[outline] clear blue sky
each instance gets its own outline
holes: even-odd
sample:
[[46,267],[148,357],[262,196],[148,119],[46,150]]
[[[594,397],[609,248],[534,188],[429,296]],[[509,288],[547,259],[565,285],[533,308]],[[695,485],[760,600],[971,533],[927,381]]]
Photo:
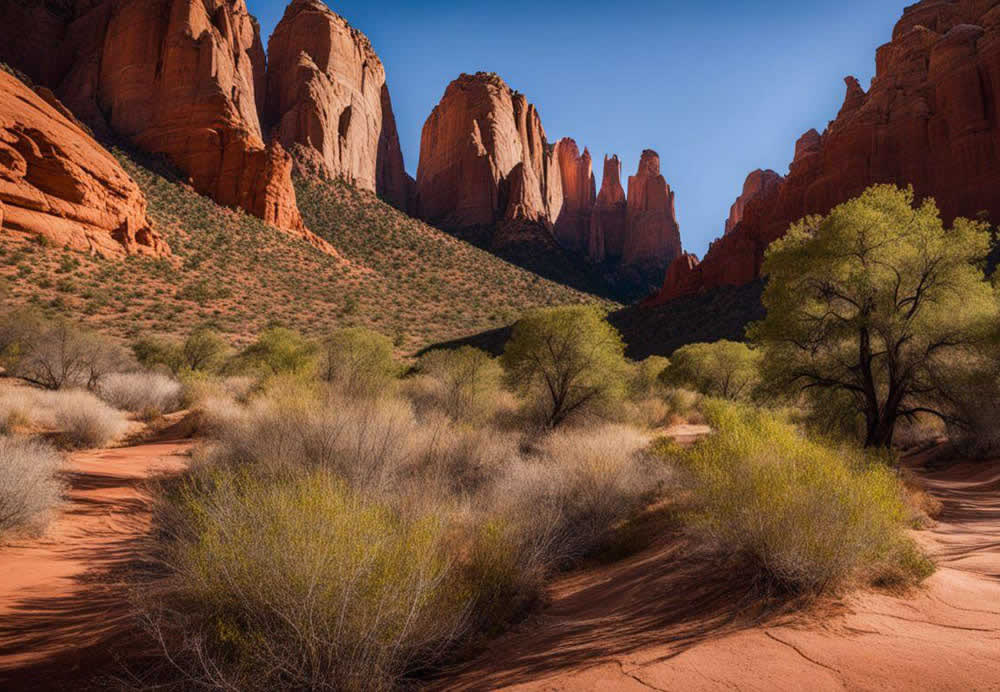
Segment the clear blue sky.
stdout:
[[[660,153],[663,172],[675,192],[684,247],[702,256],[711,240],[721,234],[725,217],[748,172],[759,167],[786,173],[798,135],[812,127],[822,130],[837,113],[844,97],[843,76],[854,74],[866,89],[874,72],[875,49],[889,38],[907,0],[841,0],[835,3],[810,0],[652,1],[628,0],[532,2],[513,0],[501,3],[374,0],[328,0],[331,8],[368,35],[385,65],[408,172],[416,174],[422,125],[450,81],[462,72],[495,71],[537,105],[550,142],[569,135],[592,152],[599,186],[603,153],[616,153],[622,158],[624,176],[635,171],[641,149],[652,148]],[[283,13],[286,0],[247,0],[251,11],[261,20],[264,42]]]

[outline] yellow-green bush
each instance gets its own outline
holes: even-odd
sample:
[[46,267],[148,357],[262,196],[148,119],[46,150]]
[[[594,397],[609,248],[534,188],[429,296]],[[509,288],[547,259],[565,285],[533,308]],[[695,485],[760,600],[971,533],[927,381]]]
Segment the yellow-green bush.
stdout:
[[932,567],[904,532],[907,519],[901,485],[894,472],[878,458],[853,447],[833,447],[807,437],[772,412],[712,400],[703,407],[715,433],[686,451],[675,451],[689,477],[695,504],[687,516],[692,526],[716,541],[723,550],[745,557],[770,580],[793,590],[819,592],[834,589],[857,578],[875,582],[913,582],[927,575]]
[[377,689],[389,687],[413,668],[433,661],[442,649],[464,630],[475,595],[455,568],[445,545],[444,523],[437,518],[402,520],[390,509],[354,493],[332,474],[319,472],[279,481],[255,478],[252,473],[218,471],[190,482],[174,494],[174,540],[166,554],[173,573],[158,593],[154,622],[190,675],[213,686],[237,689]]

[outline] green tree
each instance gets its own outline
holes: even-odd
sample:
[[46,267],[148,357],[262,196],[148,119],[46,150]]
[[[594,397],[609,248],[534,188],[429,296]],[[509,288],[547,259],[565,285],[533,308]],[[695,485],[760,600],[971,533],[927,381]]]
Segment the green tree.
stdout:
[[315,346],[296,331],[281,327],[273,327],[262,332],[256,342],[247,347],[240,355],[239,361],[273,375],[288,374],[303,374],[315,365]]
[[455,419],[466,418],[473,412],[478,412],[483,409],[483,405],[499,387],[502,376],[502,369],[497,361],[484,351],[468,346],[463,346],[455,350],[442,349],[430,351],[421,356],[418,366],[421,372],[438,381],[441,385],[444,395],[444,408],[449,416]]
[[201,327],[192,332],[185,340],[180,349],[183,367],[191,371],[211,371],[218,367],[222,362],[229,347],[224,338],[215,330],[209,327]]
[[394,359],[392,341],[386,336],[362,327],[337,329],[321,343],[319,373],[325,381],[335,383],[344,391],[353,396],[377,394],[388,386],[399,372],[399,367]]
[[760,379],[761,353],[742,343],[721,340],[713,343],[697,343],[682,347],[672,354],[670,365],[663,373],[663,381],[668,385],[689,388],[707,395],[732,400],[748,399]]
[[589,306],[570,306],[537,310],[517,322],[501,359],[511,385],[532,399],[539,409],[546,427],[558,426],[574,415],[597,410],[619,399],[624,394],[628,367],[624,357],[624,345],[618,332],[604,320],[600,312]]
[[883,184],[869,189],[859,197],[837,207],[826,218],[810,217],[792,226],[786,236],[772,244],[767,253],[763,271],[770,277],[763,297],[768,316],[749,330],[752,338],[765,352],[765,379],[810,396],[844,397],[863,421],[865,446],[891,446],[896,421],[922,412],[945,417],[949,414],[933,404],[940,382],[948,381],[952,363],[980,347],[1000,317],[996,295],[983,277],[983,263],[989,247],[989,234],[984,224],[958,218],[950,230],[945,229],[933,199],[914,207],[914,191]]

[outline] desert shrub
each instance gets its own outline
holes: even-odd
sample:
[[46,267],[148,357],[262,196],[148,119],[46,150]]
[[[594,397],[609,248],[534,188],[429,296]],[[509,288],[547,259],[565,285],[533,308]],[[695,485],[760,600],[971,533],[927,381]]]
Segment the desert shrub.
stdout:
[[132,353],[140,365],[150,370],[164,368],[177,375],[182,369],[182,359],[180,343],[155,337],[144,337],[132,343]]
[[322,342],[320,349],[319,375],[322,379],[334,384],[346,394],[352,396],[367,396],[380,394],[388,388],[399,372],[399,367],[393,356],[393,344],[389,338],[368,329],[358,327],[337,330]]
[[646,437],[633,429],[623,426],[605,425],[592,430],[575,430],[552,433],[541,441],[536,456],[513,461],[493,484],[494,509],[516,532],[515,542],[526,564],[535,563],[544,573],[569,564],[597,548],[612,526],[623,519],[667,479],[669,471],[662,463],[652,459],[645,453],[649,442]]
[[709,396],[737,400],[749,398],[760,378],[759,369],[762,354],[741,343],[723,340],[713,343],[701,343],[685,345],[673,353],[669,366],[662,373],[663,381],[670,386],[688,388]]
[[102,447],[116,440],[127,430],[128,421],[122,412],[108,405],[89,392],[78,390],[67,390],[52,398],[53,403],[52,414],[61,439],[70,446],[84,448]]
[[278,481],[260,480],[246,473],[217,474],[200,487],[188,486],[177,493],[175,539],[166,554],[173,573],[156,591],[151,621],[160,631],[174,661],[187,667],[187,673],[206,686],[233,689],[387,689],[416,667],[433,663],[450,642],[463,632],[472,598],[446,552],[444,524],[437,518],[402,520],[386,507],[360,497],[329,473],[320,472]]
[[742,556],[769,581],[786,588],[810,592],[834,590],[854,579],[864,578],[870,581],[915,581],[927,575],[930,565],[904,533],[907,515],[898,478],[883,462],[855,447],[833,447],[803,436],[796,428],[767,411],[715,401],[704,406],[715,434],[678,454],[688,475],[696,505],[687,517],[693,527],[718,543],[723,551]]
[[421,372],[435,382],[440,408],[454,420],[482,421],[492,414],[497,404],[502,376],[502,369],[497,361],[483,351],[466,346],[453,350],[436,350],[425,353],[419,360],[418,367]]
[[558,426],[573,418],[601,414],[624,396],[627,373],[623,342],[618,332],[605,321],[599,311],[586,305],[538,310],[516,323],[501,360],[510,385],[527,397],[529,404],[537,413],[538,421],[549,429]]
[[10,387],[0,390],[0,425],[9,430],[20,427],[29,428],[35,431],[48,431],[57,433],[62,441],[71,446],[96,447],[112,441],[124,432],[128,425],[125,415],[99,399],[92,393],[82,390],[66,390],[54,391],[25,387]]
[[229,345],[217,331],[208,327],[202,327],[195,330],[185,339],[180,348],[180,355],[183,369],[196,372],[207,371],[212,372],[221,365],[229,349]]
[[315,366],[315,346],[295,331],[280,327],[276,327],[264,331],[255,342],[246,348],[234,362],[234,366],[252,369],[268,375],[297,374],[305,374]]
[[653,355],[637,363],[631,368],[628,385],[628,393],[633,400],[639,401],[662,394],[663,386],[661,376],[670,365],[670,361],[666,358]]
[[44,525],[47,512],[59,502],[63,485],[55,478],[61,462],[59,454],[49,444],[25,438],[0,436],[0,538],[11,532],[38,529]]
[[183,400],[182,385],[176,380],[161,374],[145,372],[147,373],[119,373],[106,376],[101,382],[97,390],[98,395],[106,402],[118,409],[138,414],[156,412],[161,413],[170,413],[181,408]]
[[7,318],[8,325],[4,326],[6,346],[2,355],[3,364],[10,374],[42,387],[54,390],[70,387],[95,388],[103,377],[112,372],[127,370],[133,364],[129,354],[115,343],[104,337],[83,329],[64,319],[48,320],[25,313],[16,313]]

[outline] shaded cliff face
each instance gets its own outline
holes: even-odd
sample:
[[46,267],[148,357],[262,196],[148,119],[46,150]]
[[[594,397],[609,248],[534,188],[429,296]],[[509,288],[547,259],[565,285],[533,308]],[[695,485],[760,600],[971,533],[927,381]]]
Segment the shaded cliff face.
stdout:
[[166,243],[151,228],[146,213],[146,200],[138,187],[113,157],[88,135],[47,89],[41,88],[37,94],[15,78],[0,69],[0,233],[19,232],[42,236],[52,244],[109,257],[128,255],[168,256],[170,251]]
[[[698,269],[695,291],[717,286],[743,284],[759,276],[764,251],[771,242],[785,233],[789,225],[807,214],[823,214],[878,182],[913,186],[918,197],[934,196],[946,222],[987,210],[994,222],[1000,221],[1000,126],[995,111],[1000,95],[1000,5],[993,0],[927,0],[908,7],[894,29],[892,40],[876,51],[876,75],[867,94],[855,78],[848,77],[844,106],[822,134],[813,130],[800,137],[787,178],[742,200],[743,213],[725,236],[713,243]],[[666,285],[658,298],[661,303],[680,294]]]
[[515,92],[498,76],[486,73],[464,74],[452,82],[424,125],[416,184],[418,214],[424,219],[447,228],[465,228],[491,225],[503,220],[536,222],[551,228],[561,208],[562,190],[558,167],[535,108],[523,95]]
[[661,173],[659,155],[650,149],[642,153],[636,176],[629,176],[628,187],[626,233],[622,261],[627,265],[641,265],[666,268],[681,252],[681,243],[674,205],[674,195]]
[[588,253],[589,245],[591,215],[596,199],[596,187],[589,150],[585,149],[581,155],[575,140],[568,138],[564,138],[555,145],[555,156],[559,167],[563,197],[561,208],[555,221],[554,232],[557,240],[562,247],[578,253]]
[[410,183],[405,171],[383,65],[366,37],[333,12],[321,0],[293,0],[269,39],[266,101],[264,109],[264,127],[285,146],[304,170],[332,178],[343,178],[361,188],[377,192],[399,208],[406,209],[410,193]]
[[627,203],[624,189],[621,183],[621,163],[616,155],[604,158],[602,185],[592,212],[588,249],[588,255],[594,262],[602,262],[610,258],[621,258],[625,243],[627,216]]

